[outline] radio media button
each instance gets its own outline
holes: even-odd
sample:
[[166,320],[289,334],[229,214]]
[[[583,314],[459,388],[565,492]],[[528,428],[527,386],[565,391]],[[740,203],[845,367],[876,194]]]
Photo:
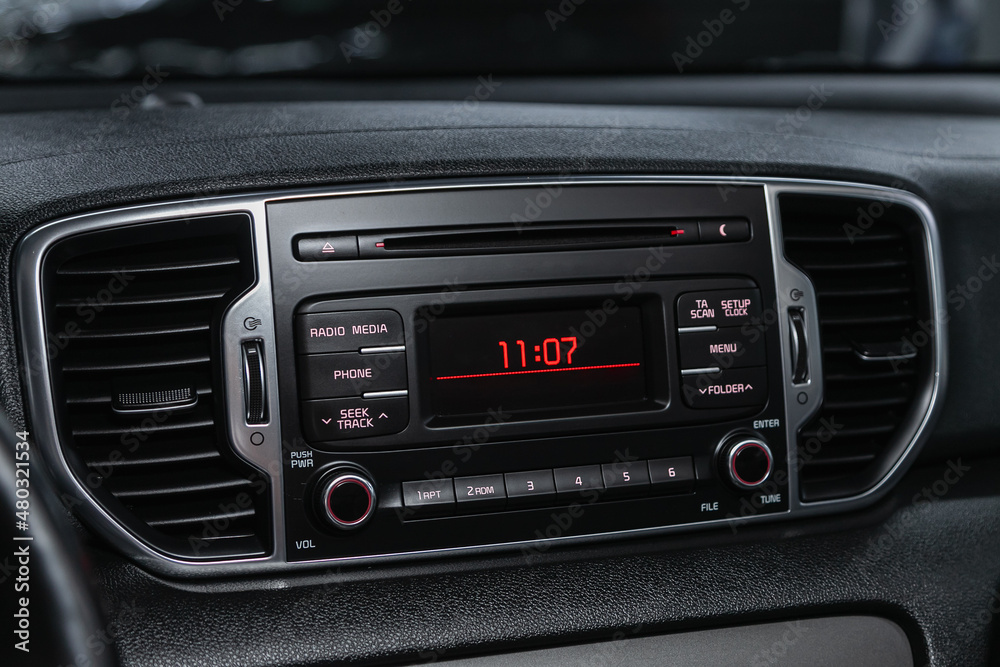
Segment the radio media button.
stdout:
[[552,470],[539,470],[534,471],[511,473],[506,473],[504,477],[508,498],[511,504],[516,504],[543,502],[551,500],[555,497],[556,493]]
[[686,404],[695,409],[728,408],[755,406],[763,406],[767,401],[767,367],[726,369],[717,373],[682,376],[682,393]]
[[461,511],[477,511],[502,508],[506,501],[504,477],[501,473],[489,475],[466,477],[458,477],[454,479],[455,496]]
[[553,472],[556,487],[558,494],[568,496],[577,495],[585,491],[596,490],[603,491],[604,487],[601,467],[597,465],[557,468]]
[[445,514],[453,512],[455,508],[455,495],[452,479],[447,478],[443,479],[427,480],[402,482],[402,495],[404,507],[418,512],[422,515],[429,514]]
[[700,241],[704,243],[737,242],[749,240],[750,236],[750,230],[749,223],[744,220],[719,220],[717,221],[702,221],[698,223]]
[[677,327],[715,326],[724,327],[739,326],[760,318],[762,310],[760,292],[755,289],[734,289],[687,293],[680,296],[677,303]]
[[310,354],[357,351],[362,348],[398,345],[404,344],[404,333],[402,320],[399,314],[390,310],[371,310],[324,313],[312,313],[300,315],[296,322],[297,350],[299,354]]
[[681,369],[693,369],[714,367],[723,368],[761,366],[765,364],[764,336],[755,328],[745,332],[742,327],[730,327],[707,332],[679,333],[680,361]]
[[649,474],[653,493],[663,494],[682,493],[690,492],[694,488],[695,474],[692,457],[676,457],[648,461]]
[[308,237],[296,239],[296,256],[301,261],[329,261],[355,258],[359,257],[358,241],[356,236],[325,236],[321,237]]
[[305,401],[301,402],[302,423],[303,431],[307,440],[317,442],[361,438],[398,433],[408,425],[408,397],[399,397],[372,399],[348,398]]
[[649,490],[650,480],[646,461],[619,461],[614,463],[602,465],[603,482],[609,494],[640,493]]
[[302,355],[298,360],[300,394],[302,399],[331,398],[358,396],[369,392],[407,389],[407,381],[405,353],[361,354],[354,352],[317,355]]

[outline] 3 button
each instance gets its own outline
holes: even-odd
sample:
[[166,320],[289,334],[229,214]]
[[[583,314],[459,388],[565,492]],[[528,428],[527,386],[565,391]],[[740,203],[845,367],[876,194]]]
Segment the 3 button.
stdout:
[[508,498],[513,503],[535,503],[553,499],[557,495],[552,470],[537,470],[525,472],[509,473],[504,474]]

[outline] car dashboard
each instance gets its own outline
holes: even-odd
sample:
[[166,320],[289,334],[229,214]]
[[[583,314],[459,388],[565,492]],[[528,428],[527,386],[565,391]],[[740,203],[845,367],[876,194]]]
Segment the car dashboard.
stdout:
[[[122,665],[529,664],[987,664],[996,659],[1000,532],[992,377],[1000,358],[987,339],[997,325],[996,188],[1000,128],[993,113],[862,107],[865,83],[833,75],[824,82],[844,100],[793,127],[777,103],[717,105],[538,102],[385,101],[211,102],[196,108],[137,109],[103,130],[101,110],[8,112],[0,129],[0,244],[9,269],[2,273],[2,407],[31,441],[33,466],[43,468],[82,548],[113,648],[98,641]],[[983,99],[993,80],[987,74],[964,89],[969,98]],[[913,89],[956,85],[930,75]]]

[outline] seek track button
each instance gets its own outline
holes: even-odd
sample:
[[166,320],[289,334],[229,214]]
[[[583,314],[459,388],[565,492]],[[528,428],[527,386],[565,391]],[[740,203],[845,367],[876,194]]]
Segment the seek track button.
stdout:
[[408,423],[408,397],[400,397],[373,399],[355,398],[303,401],[301,405],[303,431],[308,441],[317,442],[361,438],[396,433],[402,431]]

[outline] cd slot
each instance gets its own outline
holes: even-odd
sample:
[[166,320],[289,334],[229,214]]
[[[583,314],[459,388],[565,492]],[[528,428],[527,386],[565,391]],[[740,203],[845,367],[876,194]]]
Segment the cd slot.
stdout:
[[[374,234],[358,234],[358,254],[359,258],[436,256],[564,251],[616,248],[649,247],[686,244],[745,241],[749,239],[749,224],[744,220],[669,220],[611,221],[581,224],[531,224],[517,223],[469,228],[445,228]],[[720,228],[729,229],[729,233],[717,234]]]
[[628,247],[640,247],[651,245],[675,244],[697,239],[697,225],[690,223],[653,221],[638,223],[634,222],[569,225],[531,225],[515,224],[465,229],[433,230],[358,238],[362,256],[397,256],[486,254],[516,252],[530,252]]

